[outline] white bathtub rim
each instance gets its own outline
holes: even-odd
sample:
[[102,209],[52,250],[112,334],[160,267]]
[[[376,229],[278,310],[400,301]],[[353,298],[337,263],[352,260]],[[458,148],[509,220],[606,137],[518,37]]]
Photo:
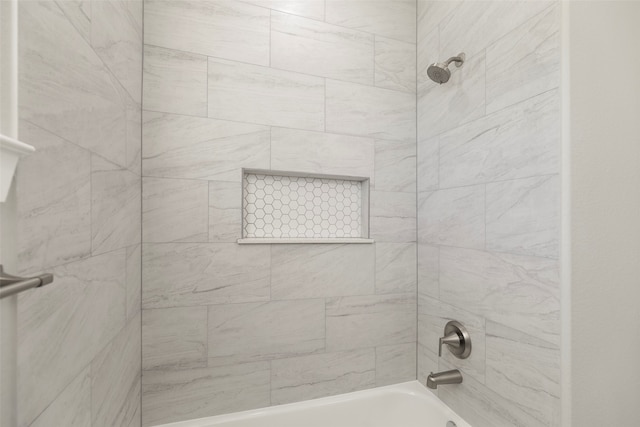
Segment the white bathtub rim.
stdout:
[[154,427],[215,427],[216,423],[254,419],[268,414],[282,414],[297,410],[301,410],[358,400],[364,398],[392,392],[398,394],[403,394],[423,398],[441,407],[448,417],[457,420],[458,427],[473,427],[434,394],[430,392],[417,379],[406,382],[378,387],[330,396],[283,404],[236,412],[155,425]]

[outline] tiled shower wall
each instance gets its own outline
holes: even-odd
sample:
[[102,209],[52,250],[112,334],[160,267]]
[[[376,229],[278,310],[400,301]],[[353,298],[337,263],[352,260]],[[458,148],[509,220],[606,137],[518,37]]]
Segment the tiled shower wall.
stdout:
[[[415,2],[411,0],[345,0],[253,1],[215,0],[170,1],[145,1],[143,120],[143,425],[149,425],[295,401],[361,389],[416,378],[416,211]],[[241,236],[241,168],[371,177],[371,245],[239,245],[234,242]]]
[[[465,380],[461,386],[439,388],[438,396],[476,427],[525,426],[559,426],[559,345],[559,193],[560,116],[559,73],[560,58],[559,7],[554,2],[418,2],[418,181],[419,379],[424,380],[430,370],[461,368]],[[459,361],[446,352],[439,361],[436,348],[445,323],[452,318],[463,322],[472,334],[473,350],[469,359]],[[444,60],[463,51],[468,61],[459,69],[452,65],[451,81],[441,87],[426,79],[427,64]]]
[[19,139],[35,146],[37,151],[20,162],[17,179],[18,227],[18,255],[20,274],[52,272],[55,278],[54,284],[22,293],[18,300],[18,422],[19,427],[64,426],[139,426],[141,421],[140,402],[140,324],[140,240],[141,196],[140,192],[142,39],[142,3],[138,1],[19,1]]

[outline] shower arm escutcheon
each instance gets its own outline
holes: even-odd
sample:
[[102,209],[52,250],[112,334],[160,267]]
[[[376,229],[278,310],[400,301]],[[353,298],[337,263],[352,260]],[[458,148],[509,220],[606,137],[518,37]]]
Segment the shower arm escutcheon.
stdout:
[[442,357],[442,349],[443,345],[447,345],[451,353],[457,358],[462,359],[469,357],[472,348],[470,335],[464,326],[460,323],[456,321],[449,321],[445,326],[443,337],[439,338],[439,349],[438,356]]

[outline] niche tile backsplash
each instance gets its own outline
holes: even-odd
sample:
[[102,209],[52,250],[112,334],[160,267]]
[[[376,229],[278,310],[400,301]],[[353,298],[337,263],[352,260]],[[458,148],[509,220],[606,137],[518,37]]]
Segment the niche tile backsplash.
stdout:
[[367,186],[362,180],[278,175],[254,173],[245,173],[243,179],[243,238],[358,238],[367,237],[363,230],[363,188]]

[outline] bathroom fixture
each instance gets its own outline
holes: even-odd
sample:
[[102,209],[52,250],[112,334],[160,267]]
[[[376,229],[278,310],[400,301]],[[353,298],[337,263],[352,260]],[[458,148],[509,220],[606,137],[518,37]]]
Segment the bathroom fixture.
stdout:
[[437,389],[438,385],[449,384],[459,384],[463,382],[463,377],[459,370],[455,369],[447,371],[436,373],[431,372],[427,379],[426,384],[428,388],[433,389]]
[[451,72],[448,67],[451,62],[455,62],[456,67],[461,67],[465,60],[465,53],[461,53],[457,56],[452,57],[443,63],[434,63],[428,67],[427,72],[428,77],[435,82],[441,84],[445,83],[449,80],[451,76]]
[[4,272],[2,264],[0,266],[0,299],[10,296],[29,289],[43,286],[53,282],[53,275],[49,273],[42,274],[37,276],[27,278],[11,275]]
[[439,339],[439,350],[438,354],[441,358],[443,344],[447,345],[451,353],[457,358],[462,359],[469,357],[472,348],[470,336],[465,327],[460,323],[456,321],[450,321],[445,325],[444,332],[444,336]]

